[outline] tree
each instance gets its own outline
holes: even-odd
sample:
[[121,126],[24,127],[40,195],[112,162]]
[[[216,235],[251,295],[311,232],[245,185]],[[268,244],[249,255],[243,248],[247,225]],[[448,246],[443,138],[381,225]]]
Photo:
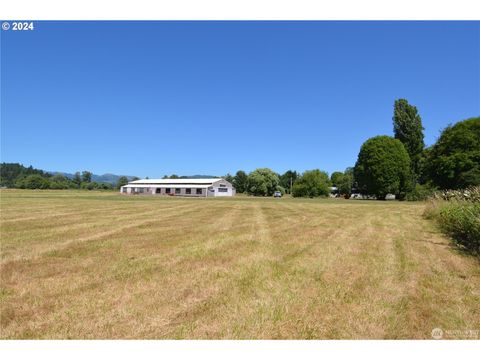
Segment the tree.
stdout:
[[297,180],[293,186],[292,193],[293,197],[311,197],[328,196],[330,192],[329,186],[330,181],[327,173],[316,169],[315,170],[305,171]]
[[223,178],[227,181],[233,184],[233,180],[235,178],[229,173],[227,173]]
[[79,172],[76,172],[74,175],[73,181],[77,186],[78,187],[79,187],[82,181],[81,177]]
[[96,189],[98,186],[99,185],[95,182],[82,182],[81,187],[82,189],[91,190]]
[[92,180],[92,173],[88,171],[83,171],[82,174],[82,182],[90,183]]
[[394,132],[394,137],[402,142],[409,155],[411,163],[412,174],[417,180],[420,174],[420,164],[422,152],[425,147],[423,129],[421,118],[415,106],[410,105],[406,99],[397,99],[394,104],[394,114],[393,118]]
[[248,176],[248,192],[253,195],[260,196],[272,196],[275,190],[276,191],[279,184],[279,178],[277,174],[270,169],[266,168],[260,168],[251,172]]
[[345,170],[337,184],[339,194],[345,195],[347,198],[350,197],[352,189],[354,183],[353,168],[350,167]]
[[358,188],[363,194],[370,195],[374,195],[380,199],[385,199],[386,194],[395,194],[397,198],[401,199],[405,197],[407,192],[411,187],[411,177],[410,158],[403,144],[397,139],[387,136],[378,136],[368,139],[362,146],[354,170],[354,177],[358,184]]
[[103,182],[99,184],[99,188],[105,190],[113,190],[114,188],[112,184]]
[[21,179],[17,180],[16,187],[27,189],[47,189],[50,187],[49,180],[45,178],[38,174],[33,174],[25,177]]
[[116,187],[119,189],[123,186],[128,184],[128,178],[126,176],[122,176],[118,179]]
[[65,176],[61,174],[56,174],[50,178],[50,183],[49,188],[52,189],[66,189],[70,188],[69,179]]
[[342,179],[344,175],[344,173],[337,171],[331,174],[330,180],[332,184],[332,186],[338,187],[338,186]]
[[45,178],[51,177],[51,174],[50,174],[38,169],[34,169],[32,166],[26,167],[18,163],[0,163],[0,186],[14,187],[18,179],[22,179],[29,175],[37,174]]
[[425,176],[427,181],[432,183],[442,189],[458,189],[467,187],[480,185],[480,117],[476,117],[461,121],[452,126],[449,126],[443,130],[437,142],[427,152],[425,164]]
[[285,189],[286,193],[291,193],[291,189],[293,186],[299,175],[296,171],[291,170],[287,170],[284,174],[280,176],[280,185]]
[[236,174],[233,179],[233,184],[235,188],[237,193],[243,193],[247,192],[248,186],[248,177],[244,170],[240,170],[236,172]]

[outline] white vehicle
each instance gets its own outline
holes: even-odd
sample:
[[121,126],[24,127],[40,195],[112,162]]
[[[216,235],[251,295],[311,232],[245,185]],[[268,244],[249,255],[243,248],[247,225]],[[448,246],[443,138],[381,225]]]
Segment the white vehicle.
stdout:
[[279,191],[275,191],[273,196],[276,198],[281,198],[282,196],[281,192]]

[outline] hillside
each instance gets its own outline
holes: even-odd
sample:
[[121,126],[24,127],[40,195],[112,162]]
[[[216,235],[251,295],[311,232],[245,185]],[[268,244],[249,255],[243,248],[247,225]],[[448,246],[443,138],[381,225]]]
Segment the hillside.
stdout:
[[[135,176],[127,175],[119,175],[107,173],[102,175],[92,174],[92,181],[102,183],[108,183],[115,184],[117,183],[119,178],[123,176],[127,177],[129,181],[136,177]],[[54,175],[58,175],[56,174],[62,175],[70,179],[74,179],[74,175],[75,174],[56,171],[48,171],[48,173]]]

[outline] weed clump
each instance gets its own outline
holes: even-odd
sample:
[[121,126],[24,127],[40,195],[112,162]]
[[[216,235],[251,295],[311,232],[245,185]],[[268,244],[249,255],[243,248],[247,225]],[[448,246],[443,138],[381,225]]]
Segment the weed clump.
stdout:
[[474,187],[463,190],[450,190],[439,193],[435,193],[429,200],[424,213],[424,217],[435,220],[443,232],[452,238],[457,245],[472,253],[477,256],[480,256],[480,187]]

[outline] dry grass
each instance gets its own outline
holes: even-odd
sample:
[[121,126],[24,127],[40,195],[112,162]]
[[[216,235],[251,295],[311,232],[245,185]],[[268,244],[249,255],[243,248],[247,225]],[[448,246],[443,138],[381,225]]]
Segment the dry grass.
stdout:
[[230,199],[199,199],[128,197],[107,193],[60,191],[24,191],[2,190],[1,195],[1,338],[140,338],[145,339],[176,338],[290,339],[333,338],[430,338],[431,330],[437,327],[447,330],[480,330],[480,266],[479,261],[455,251],[430,221],[422,218],[424,204],[344,200],[256,199],[241,197]]

